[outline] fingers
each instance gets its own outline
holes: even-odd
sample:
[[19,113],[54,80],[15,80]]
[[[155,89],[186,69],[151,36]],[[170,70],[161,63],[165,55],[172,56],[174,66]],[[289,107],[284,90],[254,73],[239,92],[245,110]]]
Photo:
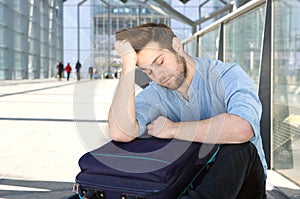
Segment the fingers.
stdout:
[[154,136],[155,134],[154,129],[153,131],[153,126],[154,125],[151,124],[147,125],[147,128],[148,134]]
[[152,124],[148,124],[150,125],[147,125],[147,130],[152,130],[153,129],[153,125]]
[[114,45],[115,45],[115,48],[120,57],[122,61],[122,68],[125,69],[132,68],[133,70],[136,66],[137,62],[137,55],[135,51],[129,42],[125,40],[119,41],[121,40],[117,40]]
[[125,40],[119,41],[121,40],[117,40],[114,45],[120,57],[122,57],[126,55],[131,53],[135,53],[134,49],[133,48],[129,42]]
[[166,126],[165,126],[167,119],[164,117],[161,116],[159,117],[151,123],[147,125],[148,134],[155,136],[158,136],[159,134],[163,134],[163,131]]

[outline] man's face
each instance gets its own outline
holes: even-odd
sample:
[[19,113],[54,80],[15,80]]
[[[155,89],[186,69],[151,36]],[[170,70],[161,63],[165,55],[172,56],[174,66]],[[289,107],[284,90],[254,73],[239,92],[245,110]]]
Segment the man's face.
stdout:
[[137,64],[139,68],[151,78],[155,82],[164,87],[174,90],[178,89],[182,85],[186,78],[186,73],[187,67],[185,59],[177,54],[166,49],[161,49],[158,44],[154,43],[150,43],[137,54],[138,58]]

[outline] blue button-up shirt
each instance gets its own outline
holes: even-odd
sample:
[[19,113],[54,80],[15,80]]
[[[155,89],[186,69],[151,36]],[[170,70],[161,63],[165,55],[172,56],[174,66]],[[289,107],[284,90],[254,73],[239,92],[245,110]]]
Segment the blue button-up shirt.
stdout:
[[186,100],[178,91],[165,88],[153,82],[140,93],[136,96],[136,115],[140,130],[140,134],[145,133],[147,125],[160,116],[164,116],[174,122],[185,121],[195,121],[207,119],[222,113],[228,113],[237,115],[249,122],[254,130],[255,136],[250,140],[256,147],[266,174],[267,166],[263,149],[260,131],[260,121],[262,109],[261,103],[257,94],[257,90],[253,81],[239,65],[230,63],[226,63],[216,60],[194,58],[195,64],[195,73],[188,91],[189,100]]

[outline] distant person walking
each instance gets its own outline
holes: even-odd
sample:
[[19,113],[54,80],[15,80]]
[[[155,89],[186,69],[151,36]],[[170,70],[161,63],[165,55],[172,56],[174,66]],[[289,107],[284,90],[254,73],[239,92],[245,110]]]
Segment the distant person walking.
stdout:
[[77,78],[78,82],[80,79],[80,74],[81,62],[80,64],[79,59],[76,63],[75,70],[76,68]]
[[63,70],[64,72],[64,67],[62,63],[62,62],[59,61],[56,66],[57,72],[58,80],[61,81]]
[[67,74],[67,81],[69,81],[71,70],[72,72],[72,68],[70,64],[71,63],[67,63],[66,68],[65,66],[65,70]]
[[95,79],[99,79],[99,75],[97,69],[95,69],[93,73],[93,78]]
[[93,78],[94,69],[93,66],[90,66],[88,70],[90,79],[91,81]]

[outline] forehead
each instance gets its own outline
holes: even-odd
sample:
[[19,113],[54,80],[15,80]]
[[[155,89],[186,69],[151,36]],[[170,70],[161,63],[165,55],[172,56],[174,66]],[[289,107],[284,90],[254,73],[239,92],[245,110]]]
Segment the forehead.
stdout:
[[158,43],[154,42],[149,42],[144,48],[137,53],[138,58],[137,63],[138,66],[150,65],[157,57],[158,56],[162,53],[162,49]]

